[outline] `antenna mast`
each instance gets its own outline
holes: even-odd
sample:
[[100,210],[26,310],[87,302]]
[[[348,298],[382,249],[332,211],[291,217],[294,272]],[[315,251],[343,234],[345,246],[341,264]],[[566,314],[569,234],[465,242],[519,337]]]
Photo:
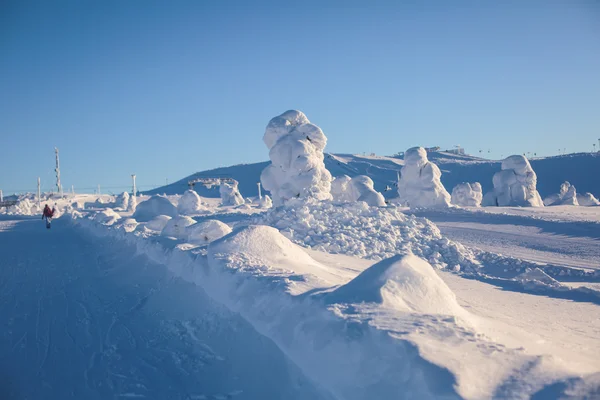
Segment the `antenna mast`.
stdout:
[[62,197],[63,193],[62,187],[60,179],[60,172],[59,155],[59,151],[57,147],[55,147],[56,166],[55,170],[56,174],[56,182],[57,190],[60,196]]

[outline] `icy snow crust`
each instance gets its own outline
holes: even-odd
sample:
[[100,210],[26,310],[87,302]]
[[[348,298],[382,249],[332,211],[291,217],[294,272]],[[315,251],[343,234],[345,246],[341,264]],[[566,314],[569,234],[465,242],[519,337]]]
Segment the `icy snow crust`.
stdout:
[[266,128],[263,140],[269,150],[269,155],[271,162],[263,171],[261,175],[261,180],[263,187],[271,192],[273,204],[279,206],[291,199],[298,198],[302,199],[311,198],[322,200],[331,199],[330,188],[332,178],[330,173],[325,167],[323,153],[327,140],[322,130],[317,126],[311,123],[301,111],[290,110],[272,119]]
[[501,170],[493,176],[493,182],[494,190],[485,194],[482,203],[483,206],[520,206],[543,207],[542,199],[536,189],[537,177],[528,160],[523,155],[512,155],[502,161]]
[[428,160],[426,150],[421,147],[415,147],[407,150],[404,155],[404,165],[401,170],[400,180],[398,184],[398,188],[399,200],[413,208],[424,207],[422,208],[442,207],[446,207],[450,206],[451,196],[445,189],[441,182],[441,172],[439,168]]

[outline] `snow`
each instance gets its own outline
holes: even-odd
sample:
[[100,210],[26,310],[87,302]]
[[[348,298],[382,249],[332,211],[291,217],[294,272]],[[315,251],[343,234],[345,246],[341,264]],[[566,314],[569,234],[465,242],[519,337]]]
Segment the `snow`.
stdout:
[[224,206],[235,206],[244,204],[245,202],[239,191],[237,182],[229,183],[223,182],[220,186],[219,190],[221,198],[221,204]]
[[134,195],[130,196],[130,197],[127,209],[128,212],[133,213],[136,211],[137,205],[137,197]]
[[577,201],[580,206],[596,206],[600,205],[600,201],[594,196],[590,193],[588,193],[590,192],[582,194],[578,193],[577,196]]
[[451,198],[452,204],[463,207],[479,207],[483,198],[481,185],[477,182],[473,183],[464,182],[457,185],[453,188]]
[[352,178],[346,175],[343,175],[333,180],[331,186],[331,193],[334,201],[342,203],[349,202],[364,201],[370,206],[377,206],[381,207],[386,205],[385,199],[382,194],[374,190],[374,183],[372,179],[364,175],[359,175]]
[[189,226],[186,228],[187,238],[190,243],[197,244],[207,244],[216,240],[232,232],[232,229],[226,224],[218,220],[207,220]]
[[147,200],[138,204],[132,217],[139,222],[147,222],[160,215],[166,215],[172,217],[174,217],[178,215],[177,209],[169,199],[162,196],[154,195]]
[[123,192],[118,196],[117,197],[115,201],[115,208],[121,208],[119,209],[127,210],[129,207],[130,196],[127,192]]
[[161,232],[161,235],[171,237],[178,239],[187,239],[187,232],[186,228],[196,223],[194,219],[188,216],[177,216],[167,221],[167,222]]
[[179,214],[186,215],[191,215],[198,214],[202,209],[203,211],[202,202],[200,196],[193,190],[188,190],[180,197],[177,207]]
[[528,160],[523,155],[512,155],[503,160],[501,167],[501,171],[497,172],[493,177],[494,190],[485,194],[482,203],[483,206],[520,206],[543,207],[543,203],[539,194],[536,189],[537,177]]
[[273,205],[272,199],[268,195],[264,195],[260,200],[259,198],[259,205],[261,208],[265,208],[267,209],[272,207]]
[[304,199],[311,198],[322,200],[330,199],[331,173],[325,168],[323,151],[326,145],[327,140],[322,130],[317,126],[309,122],[308,118],[300,111],[290,110],[272,119],[266,128],[263,140],[269,150],[269,155],[271,162],[262,172],[260,180],[264,188],[271,192],[274,205],[279,206],[291,199],[298,198]]
[[145,225],[147,228],[157,232],[161,232],[172,218],[170,216],[164,215],[159,215],[149,220]]
[[398,183],[398,192],[400,201],[404,204],[408,205],[412,208],[425,207],[423,208],[440,207],[448,207],[450,204],[451,196],[445,189],[440,180],[441,176],[441,171],[437,166],[428,160],[427,153],[423,147],[415,147],[407,150],[404,154],[404,165],[401,170],[400,180]]
[[102,224],[107,225],[112,225],[116,222],[122,217],[112,209],[108,208],[103,210],[96,213],[94,217],[94,220]]
[[572,205],[579,205],[578,200],[578,196],[575,187],[568,182],[565,182],[561,185],[559,193],[549,196],[543,200],[544,206]]

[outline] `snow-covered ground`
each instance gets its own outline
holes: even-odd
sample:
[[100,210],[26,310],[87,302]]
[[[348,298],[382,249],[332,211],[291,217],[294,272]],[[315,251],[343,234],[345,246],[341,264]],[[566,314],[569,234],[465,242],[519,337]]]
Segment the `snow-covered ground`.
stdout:
[[201,207],[185,207],[178,195],[157,198],[137,197],[138,221],[113,198],[87,195],[54,200],[60,215],[47,231],[38,215],[0,214],[0,322],[4,328],[0,345],[2,398],[162,398],[187,399],[325,398],[346,399],[401,398],[592,398],[600,389],[600,272],[600,207],[480,208],[411,209],[393,206],[372,208],[363,203],[299,202],[280,209],[265,210],[258,201],[235,206],[222,205],[219,198],[200,197]]

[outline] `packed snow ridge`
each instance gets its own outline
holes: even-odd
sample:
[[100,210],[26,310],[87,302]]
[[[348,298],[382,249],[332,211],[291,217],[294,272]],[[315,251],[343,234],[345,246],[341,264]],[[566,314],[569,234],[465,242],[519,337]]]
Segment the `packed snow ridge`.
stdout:
[[501,170],[494,175],[493,180],[494,190],[485,194],[482,203],[483,206],[520,206],[543,207],[542,199],[536,189],[537,177],[528,160],[523,155],[512,155],[502,161]]
[[401,170],[401,174],[398,186],[399,201],[413,208],[423,207],[427,208],[438,207],[450,207],[451,196],[444,187],[441,182],[441,171],[437,166],[428,160],[426,150],[421,147],[414,147],[407,150],[404,154],[404,165]]
[[313,198],[319,200],[326,200],[331,199],[330,189],[332,177],[330,172],[326,168],[324,162],[324,150],[327,140],[322,130],[317,126],[311,123],[301,111],[290,110],[272,119],[266,128],[263,140],[269,150],[271,164],[264,169],[261,175],[261,182],[265,189],[271,192],[274,206],[280,206],[290,199],[298,199]]

